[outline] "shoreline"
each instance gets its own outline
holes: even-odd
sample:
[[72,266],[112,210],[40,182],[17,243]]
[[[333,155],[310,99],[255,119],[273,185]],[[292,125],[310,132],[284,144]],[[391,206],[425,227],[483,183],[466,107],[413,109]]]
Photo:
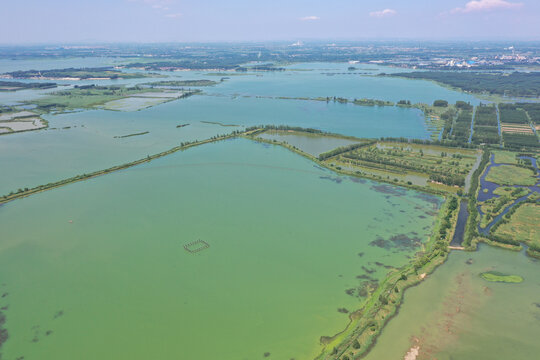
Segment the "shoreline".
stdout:
[[[502,95],[498,94],[493,94],[470,92],[462,89],[436,80],[431,79],[415,78],[410,78],[391,74],[387,74],[383,77],[399,78],[400,79],[413,80],[426,81],[431,82],[446,89],[450,90],[475,97],[480,100],[483,100],[494,103],[523,102],[527,102],[540,103],[540,97],[518,97],[506,98]],[[380,75],[363,75],[366,76],[382,76]]]

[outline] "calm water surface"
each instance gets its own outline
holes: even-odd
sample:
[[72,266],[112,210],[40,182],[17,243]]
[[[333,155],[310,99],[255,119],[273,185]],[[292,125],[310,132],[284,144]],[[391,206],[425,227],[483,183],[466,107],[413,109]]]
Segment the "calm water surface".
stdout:
[[[407,94],[407,100],[429,102],[438,98],[475,101],[471,96],[452,91],[427,82],[362,76],[395,71],[395,69],[368,65],[358,65],[359,71],[347,72],[348,64],[342,63],[291,64],[287,71],[231,76],[216,86],[203,88],[207,96],[198,96],[161,105],[142,111],[125,113],[106,111],[87,111],[70,114],[45,116],[54,130],[0,136],[0,194],[46,183],[130,161],[177,145],[181,142],[207,138],[234,130],[230,127],[202,125],[201,121],[248,126],[271,124],[312,127],[327,131],[362,137],[400,136],[427,139],[430,135],[421,112],[416,109],[404,109],[393,107],[367,107],[323,102],[258,98],[256,96],[286,96],[297,97],[340,96],[352,98],[367,97],[397,101]],[[67,59],[16,60],[0,59],[0,73],[18,70],[105,66],[120,63],[120,58],[71,58]],[[55,90],[48,89],[0,93],[0,104],[11,104],[41,96]],[[186,71],[182,72],[159,72],[165,77],[184,80],[205,78],[219,81],[223,76],[213,76],[211,72]],[[151,79],[83,81],[78,82],[58,81],[61,85],[86,84],[110,85],[115,84],[133,85],[157,80]],[[146,131],[151,132],[145,136],[119,140],[113,137]],[[193,125],[176,131],[176,125],[186,123]]]
[[[232,359],[261,359],[266,351],[275,359],[310,359],[319,351],[319,336],[336,333],[347,324],[347,315],[339,312],[337,308],[356,309],[363,300],[355,290],[368,280],[374,282],[384,277],[389,267],[403,265],[418,251],[430,232],[441,199],[383,184],[354,181],[317,168],[309,161],[282,148],[238,139],[190,149],[141,166],[19,200],[0,207],[0,226],[3,230],[0,246],[0,269],[5,297],[0,300],[2,306],[9,305],[6,324],[10,337],[2,350],[7,360],[23,356],[28,360],[149,358]],[[196,254],[187,253],[182,246],[199,239],[207,242],[211,247]]]
[[[128,358],[255,359],[268,352],[273,359],[309,359],[318,353],[320,335],[331,335],[343,329],[348,317],[337,308],[356,309],[363,303],[357,292],[367,281],[376,284],[390,268],[406,264],[428,236],[441,199],[386,185],[340,177],[282,148],[243,140],[233,140],[192,149],[137,167],[0,206],[0,259],[1,289],[10,338],[2,350],[6,359],[109,359]],[[313,101],[283,100],[256,97],[305,97],[332,96],[432,103],[436,99],[478,102],[476,98],[428,82],[368,76],[397,70],[358,64],[356,73],[347,72],[348,64],[291,64],[288,71],[231,76],[215,87],[204,88],[205,94],[135,112],[90,111],[46,116],[52,130],[0,136],[0,194],[128,162],[175,146],[184,141],[198,140],[253,125],[268,124],[300,126],[360,137],[403,136],[413,138],[430,138],[421,112],[414,109],[367,107]],[[452,253],[447,263],[421,285],[408,291],[401,313],[389,325],[368,359],[402,358],[410,347],[419,346],[421,358],[455,359],[530,358],[540,350],[534,335],[539,333],[538,263],[520,254],[482,247],[479,253]],[[0,60],[0,71],[95,66],[116,63],[116,58],[23,61]],[[523,284],[487,284],[477,273],[491,269],[524,276]],[[0,104],[9,104],[43,95],[49,91],[0,92]],[[204,71],[161,73],[173,79],[221,79]],[[182,246],[201,238],[211,246],[197,254],[187,253]],[[76,84],[140,84],[154,79],[83,81]],[[146,131],[150,134],[122,139],[113,137]],[[217,122],[238,127],[227,127],[203,122]]]
[[[534,359],[540,351],[538,336],[540,332],[540,262],[520,253],[485,246],[481,246],[479,252],[452,252],[447,262],[442,266],[422,284],[407,291],[404,304],[396,318],[390,322],[378,341],[377,345],[366,359],[401,359],[411,347],[418,346],[420,352],[417,359],[466,360],[473,359]],[[488,282],[479,277],[479,273],[494,270],[507,274],[520,275],[525,279],[522,283],[514,284]]]
[[275,140],[281,142],[285,142],[305,152],[314,156],[318,156],[322,153],[332,150],[336,148],[351,145],[358,142],[341,138],[327,136],[323,137],[300,134],[290,134],[282,132],[268,131],[258,136],[261,138],[272,141]]

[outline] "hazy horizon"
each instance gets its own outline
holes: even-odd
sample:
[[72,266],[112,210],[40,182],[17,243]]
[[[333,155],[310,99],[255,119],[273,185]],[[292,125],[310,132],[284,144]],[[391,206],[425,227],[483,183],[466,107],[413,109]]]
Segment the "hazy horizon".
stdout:
[[75,2],[63,0],[52,0],[45,3],[33,0],[6,3],[3,7],[6,14],[10,14],[0,25],[0,45],[31,44],[86,43],[181,43],[242,42],[274,42],[300,40],[313,41],[390,41],[394,40],[407,41],[540,41],[540,28],[536,21],[540,13],[540,3],[532,0],[457,0],[441,1],[415,0],[405,3],[396,0],[380,1],[362,1],[342,0],[330,5],[326,2],[301,0],[289,1],[278,0],[271,3],[255,3],[244,0],[232,0],[226,3],[215,0],[200,1],[154,0],[102,0]]

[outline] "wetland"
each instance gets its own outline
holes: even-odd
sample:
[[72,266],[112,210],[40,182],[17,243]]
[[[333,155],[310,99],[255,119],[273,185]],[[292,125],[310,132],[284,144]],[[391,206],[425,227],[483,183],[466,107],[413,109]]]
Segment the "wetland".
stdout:
[[[33,61],[0,60],[0,71],[27,85],[0,93],[0,145],[0,226],[3,230],[0,245],[0,356],[11,359],[96,359],[173,357],[237,359],[242,358],[306,359],[399,358],[415,353],[417,359],[486,358],[490,354],[511,353],[522,339],[522,348],[512,353],[523,358],[539,350],[530,333],[537,333],[535,294],[538,284],[538,242],[538,174],[535,150],[517,151],[513,137],[491,136],[496,105],[479,111],[479,98],[426,81],[377,76],[397,69],[364,64],[359,74],[346,63],[306,63],[272,66],[249,64],[237,72],[203,69],[172,72],[153,65],[146,70],[118,67],[119,58],[50,60],[36,74]],[[529,110],[508,107],[503,119],[520,121],[535,109],[522,105]],[[514,313],[520,324],[511,323],[503,304],[515,301],[518,306]],[[485,357],[472,349],[475,343],[494,349]],[[470,249],[479,246],[479,252],[449,252],[448,245]],[[479,242],[505,246],[522,252],[495,249]],[[494,147],[509,144],[515,152]],[[484,146],[485,139],[493,139],[493,148]],[[505,334],[510,327],[516,336]]]

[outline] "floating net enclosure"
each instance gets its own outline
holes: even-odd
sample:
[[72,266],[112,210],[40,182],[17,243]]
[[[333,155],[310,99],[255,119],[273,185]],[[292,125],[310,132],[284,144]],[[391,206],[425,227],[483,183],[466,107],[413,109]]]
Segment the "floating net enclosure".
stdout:
[[187,252],[192,253],[197,253],[204,250],[209,248],[210,246],[208,243],[202,240],[199,239],[197,240],[189,243],[185,245],[184,244],[184,248]]

